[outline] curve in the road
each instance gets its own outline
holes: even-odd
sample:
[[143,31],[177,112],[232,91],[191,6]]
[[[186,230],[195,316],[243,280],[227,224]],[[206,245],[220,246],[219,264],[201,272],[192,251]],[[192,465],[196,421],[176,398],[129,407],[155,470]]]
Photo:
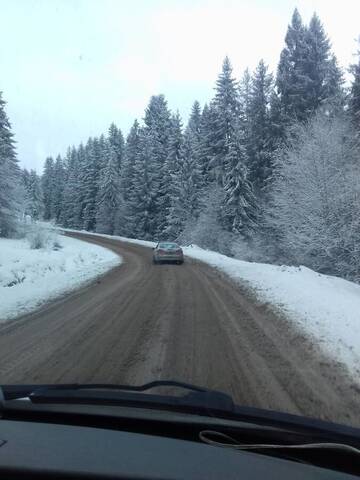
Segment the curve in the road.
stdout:
[[357,389],[341,367],[322,355],[312,343],[283,318],[277,316],[267,307],[258,303],[242,288],[204,264],[187,260],[183,266],[169,265],[154,266],[151,262],[151,249],[109,238],[73,233],[71,236],[104,246],[120,254],[125,262],[92,284],[21,319],[0,326],[0,383],[83,383],[100,382],[137,384],[157,379],[171,379],[189,382],[228,392],[240,404],[291,412],[353,424],[359,424],[360,414]]

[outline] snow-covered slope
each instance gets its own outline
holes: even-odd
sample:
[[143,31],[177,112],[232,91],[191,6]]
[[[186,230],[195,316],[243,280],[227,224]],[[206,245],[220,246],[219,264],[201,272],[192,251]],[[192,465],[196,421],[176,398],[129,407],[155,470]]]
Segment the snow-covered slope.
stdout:
[[326,352],[339,361],[347,365],[351,372],[356,376],[360,374],[360,285],[336,277],[323,275],[304,267],[275,266],[268,264],[251,263],[230,258],[215,252],[207,251],[197,247],[185,247],[184,251],[187,256],[200,260],[222,271],[238,282],[244,283],[252,289],[260,300],[267,302],[286,314],[287,318],[297,327],[313,338],[322,350]]
[[35,309],[43,303],[58,296],[74,289],[102,274],[111,268],[121,263],[121,258],[109,250],[95,245],[68,237],[61,237],[59,241],[61,248],[57,250],[48,249],[30,250],[27,240],[18,240],[0,239],[0,322],[13,318]]

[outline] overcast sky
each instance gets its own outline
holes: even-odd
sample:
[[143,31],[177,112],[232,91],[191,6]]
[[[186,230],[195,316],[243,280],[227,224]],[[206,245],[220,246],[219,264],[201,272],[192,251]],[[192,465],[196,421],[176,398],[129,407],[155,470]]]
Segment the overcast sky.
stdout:
[[18,156],[22,165],[40,171],[46,156],[64,154],[68,145],[77,144],[106,131],[112,120],[126,133],[135,118],[142,118],[144,109],[151,95],[164,93],[171,109],[178,110],[186,119],[194,99],[198,99],[202,104],[211,98],[215,81],[225,55],[229,56],[234,68],[234,75],[239,78],[247,66],[253,69],[261,57],[275,71],[293,9],[297,6],[304,20],[308,22],[314,10],[318,13],[332,42],[334,51],[341,65],[346,68],[354,59],[356,40],[360,33],[360,0],[296,0],[222,0],[216,1],[194,0],[0,0],[1,23],[0,36],[1,52],[0,87],[8,104],[7,109],[17,141]]

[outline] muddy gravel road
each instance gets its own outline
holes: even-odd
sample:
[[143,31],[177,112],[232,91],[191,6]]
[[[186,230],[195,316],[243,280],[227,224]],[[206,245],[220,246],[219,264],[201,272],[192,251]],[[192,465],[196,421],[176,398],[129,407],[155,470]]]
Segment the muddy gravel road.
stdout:
[[0,383],[39,383],[102,382],[138,384],[156,379],[171,379],[189,382],[228,392],[240,404],[291,412],[360,425],[359,390],[339,365],[324,356],[302,335],[284,319],[270,311],[266,305],[256,302],[248,292],[206,265],[189,259],[182,266],[172,265],[153,266],[151,262],[152,251],[148,248],[95,236],[71,234],[71,236],[104,246],[122,255],[125,262],[90,285],[31,314],[14,321],[0,325]]

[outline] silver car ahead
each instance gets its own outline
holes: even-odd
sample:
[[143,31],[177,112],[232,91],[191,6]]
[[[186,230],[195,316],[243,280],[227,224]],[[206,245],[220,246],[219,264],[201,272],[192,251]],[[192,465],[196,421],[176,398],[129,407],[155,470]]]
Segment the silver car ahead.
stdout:
[[153,264],[157,264],[165,262],[174,262],[178,264],[183,264],[184,260],[184,256],[181,247],[177,244],[173,242],[159,242],[154,249],[153,254]]

